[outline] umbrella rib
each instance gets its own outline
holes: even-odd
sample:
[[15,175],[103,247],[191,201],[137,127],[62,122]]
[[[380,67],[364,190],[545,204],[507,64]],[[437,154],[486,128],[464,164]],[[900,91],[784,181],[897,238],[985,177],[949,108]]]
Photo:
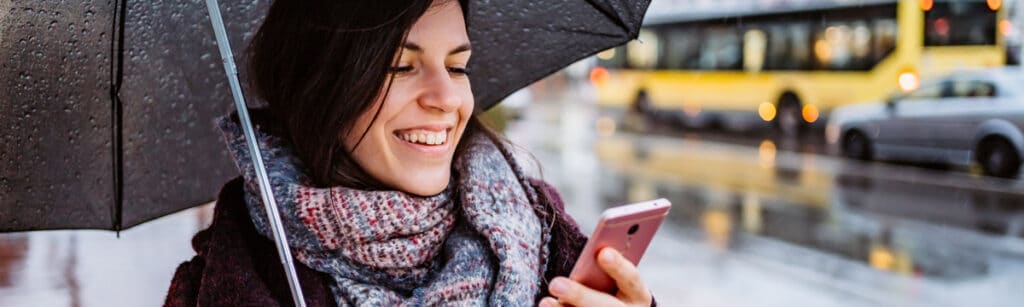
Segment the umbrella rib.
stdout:
[[609,38],[623,38],[623,35],[618,33],[613,33],[597,32],[571,28],[567,27],[557,27],[553,28],[537,27],[524,27],[524,29],[535,29],[552,32],[566,32],[582,34],[589,34],[602,37]]
[[633,33],[632,29],[629,28],[618,12],[602,5],[595,3],[594,0],[588,0],[587,2],[598,11],[602,13],[609,20],[613,22],[627,33]]
[[112,228],[119,233],[122,227],[123,197],[124,193],[123,180],[123,102],[120,97],[124,76],[124,49],[127,6],[126,0],[119,0],[114,3],[115,16],[112,25],[112,33],[117,33],[111,37],[111,52],[110,83],[112,146],[113,196],[114,203],[111,209]]

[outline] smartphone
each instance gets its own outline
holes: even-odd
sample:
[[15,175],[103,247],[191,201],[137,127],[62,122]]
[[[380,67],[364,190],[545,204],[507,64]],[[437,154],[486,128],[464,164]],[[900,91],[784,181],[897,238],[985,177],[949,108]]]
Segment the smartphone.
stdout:
[[614,280],[601,269],[597,262],[597,254],[605,247],[613,247],[636,266],[669,210],[671,203],[665,199],[654,200],[611,208],[604,211],[594,232],[589,239],[579,257],[569,277],[573,280],[581,283],[593,289],[614,294],[617,290]]

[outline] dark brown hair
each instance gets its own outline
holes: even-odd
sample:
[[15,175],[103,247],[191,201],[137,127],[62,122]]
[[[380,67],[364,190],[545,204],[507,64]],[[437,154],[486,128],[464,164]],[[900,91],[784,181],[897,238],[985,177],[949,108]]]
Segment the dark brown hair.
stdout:
[[[358,117],[365,112],[374,112],[374,122],[381,109],[372,107],[383,91],[385,96],[391,80],[389,73],[396,54],[414,23],[431,7],[432,0],[371,0],[367,1],[300,0],[296,1],[273,1],[265,20],[249,45],[247,62],[251,86],[258,98],[268,104],[273,130],[289,141],[304,164],[306,172],[319,187],[340,185],[363,189],[387,189],[359,166],[343,144],[343,138],[351,132]],[[462,138],[482,132],[493,138],[497,137],[472,116]],[[461,141],[455,157],[463,153]],[[464,12],[466,8],[465,0],[459,0]]]

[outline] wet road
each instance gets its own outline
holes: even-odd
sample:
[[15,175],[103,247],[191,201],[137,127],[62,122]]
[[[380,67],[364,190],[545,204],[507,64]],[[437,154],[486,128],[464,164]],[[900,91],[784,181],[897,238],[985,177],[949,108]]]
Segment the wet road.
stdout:
[[511,126],[509,137],[529,149],[543,167],[543,176],[557,185],[567,200],[569,210],[589,232],[602,208],[664,196],[674,203],[670,216],[641,264],[641,271],[656,296],[674,306],[788,306],[795,302],[810,306],[1018,306],[1024,292],[1024,182],[980,176],[971,170],[948,170],[883,163],[866,163],[834,157],[812,143],[778,144],[776,140],[737,136],[703,136],[693,133],[651,135],[615,131],[586,102],[533,105],[522,122]]
[[[562,99],[555,103],[532,104],[520,121],[510,123],[507,136],[532,154],[521,156],[540,165],[528,169],[559,187],[569,211],[587,232],[591,231],[601,210],[611,206],[659,197],[669,198],[674,204],[670,215],[639,267],[645,281],[663,306],[791,306],[794,302],[806,306],[1018,306],[1024,292],[1024,182],[983,177],[969,171],[932,169],[898,165],[847,161],[797,143],[793,144],[755,138],[708,136],[691,133],[658,135],[617,132],[584,100]],[[119,240],[111,232],[85,231],[54,231],[0,235],[0,306],[160,306],[175,266],[192,256],[189,238],[209,223],[209,207],[201,207],[160,219],[123,232]]]

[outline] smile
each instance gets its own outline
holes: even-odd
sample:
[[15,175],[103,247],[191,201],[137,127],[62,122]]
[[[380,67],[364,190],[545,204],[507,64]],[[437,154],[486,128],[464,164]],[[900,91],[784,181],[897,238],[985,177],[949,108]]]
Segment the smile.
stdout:
[[448,141],[448,135],[449,129],[436,130],[420,129],[410,129],[408,130],[395,131],[395,135],[399,138],[407,142],[415,144],[432,146],[445,145]]

